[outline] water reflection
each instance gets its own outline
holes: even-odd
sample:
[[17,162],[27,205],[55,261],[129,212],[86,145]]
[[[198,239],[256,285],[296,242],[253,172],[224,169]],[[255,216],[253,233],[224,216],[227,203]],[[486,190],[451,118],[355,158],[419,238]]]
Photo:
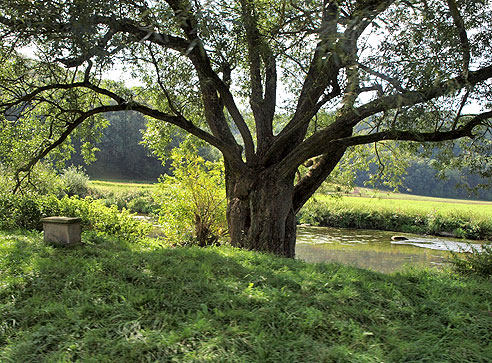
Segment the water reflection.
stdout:
[[438,267],[444,265],[449,255],[448,249],[457,250],[467,245],[461,240],[443,239],[404,234],[410,240],[402,241],[390,241],[395,232],[364,230],[356,230],[321,227],[311,227],[299,226],[298,231],[296,249],[297,258],[310,262],[336,262],[387,273],[399,270],[409,265],[416,266]]

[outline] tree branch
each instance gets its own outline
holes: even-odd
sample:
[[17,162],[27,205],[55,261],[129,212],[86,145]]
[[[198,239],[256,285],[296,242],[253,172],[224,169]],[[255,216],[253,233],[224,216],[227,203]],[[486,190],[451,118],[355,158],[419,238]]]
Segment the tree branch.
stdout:
[[38,162],[43,158],[50,152],[63,143],[74,130],[84,121],[90,117],[99,113],[115,111],[119,111],[125,109],[126,105],[122,104],[117,105],[109,106],[101,106],[93,109],[83,114],[76,118],[73,122],[69,123],[67,129],[53,142],[48,146],[38,152],[35,156],[31,158],[29,162],[23,166],[17,169],[15,174],[16,184],[13,191],[14,195],[18,191],[21,185],[23,179],[19,177],[22,172],[29,172],[32,168]]
[[[198,35],[198,22],[194,15],[190,12],[191,4],[186,0],[165,0],[169,5],[176,15],[180,20],[179,25],[192,45],[187,53],[198,73],[202,91],[207,121],[212,129],[220,133],[227,143],[236,145],[238,151],[240,147],[236,142],[227,124],[227,122],[221,109],[222,101],[239,130],[245,146],[246,160],[255,160],[254,145],[251,134],[236,104],[228,86],[224,82],[212,68],[210,60],[201,40]],[[215,92],[219,93],[222,98],[218,98]]]
[[346,148],[350,146],[365,144],[386,140],[403,141],[428,142],[438,142],[458,139],[464,137],[474,138],[472,132],[474,128],[492,117],[492,111],[488,111],[474,116],[472,119],[465,124],[453,130],[432,132],[420,132],[405,130],[388,130],[365,135],[338,137],[334,137],[322,144],[318,143],[313,147],[313,142],[303,142],[303,147],[296,148],[297,153],[291,153],[282,163],[279,167],[279,172],[286,173],[293,170],[305,160],[325,153],[334,148]]
[[[400,94],[381,97],[364,105],[349,111],[339,117],[335,124],[331,125],[334,128],[340,127],[342,123],[345,126],[354,126],[360,121],[375,114],[387,110],[407,106],[412,106],[421,103],[426,102],[439,97],[450,94],[468,85],[473,85],[486,80],[492,77],[492,65],[470,72],[467,80],[461,75],[439,83],[434,86],[425,89],[414,91],[407,91]],[[330,130],[326,129],[320,137],[325,138]]]
[[403,93],[407,91],[401,86],[401,82],[393,78],[376,71],[367,66],[357,62],[357,64],[360,68],[366,72],[383,80],[384,80],[393,86],[397,91]]
[[336,1],[324,0],[323,16],[319,34],[320,38],[315,51],[297,103],[296,112],[290,121],[278,136],[265,157],[267,165],[290,153],[294,147],[302,141],[306,134],[309,122],[319,110],[319,99],[330,84],[333,89],[339,88],[337,79],[341,68],[352,64],[357,55],[353,53],[356,48],[357,40],[373,19],[388,8],[395,0],[371,1],[358,1],[347,23],[346,29],[343,34],[339,34],[337,27],[339,21],[340,9]]
[[323,154],[321,158],[317,160],[305,176],[296,184],[294,188],[293,203],[294,213],[297,213],[307,201],[315,192],[332,172],[345,153],[346,148],[340,147],[335,147],[331,150]]
[[[241,0],[243,23],[245,28],[248,47],[249,64],[252,94],[251,95],[250,104],[254,115],[256,127],[258,146],[258,154],[262,155],[269,145],[273,136],[273,119],[275,111],[277,81],[276,62],[269,44],[259,32],[257,17],[255,11],[254,2],[250,0]],[[263,90],[261,70],[261,64],[262,60],[265,68],[265,91],[263,96]]]
[[462,74],[465,79],[468,77],[470,61],[471,57],[470,52],[471,49],[466,30],[463,18],[462,18],[457,5],[456,0],[447,0],[447,3],[452,16],[453,20],[458,32],[460,40],[460,45],[463,55],[463,67]]

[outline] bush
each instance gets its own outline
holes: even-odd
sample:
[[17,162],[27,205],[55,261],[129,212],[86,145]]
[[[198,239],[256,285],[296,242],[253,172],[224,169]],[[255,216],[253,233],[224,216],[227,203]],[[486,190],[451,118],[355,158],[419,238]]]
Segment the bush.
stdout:
[[[22,180],[19,186],[19,191],[24,194],[30,194],[32,193],[44,195],[51,194],[57,195],[61,194],[63,187],[61,179],[54,169],[49,164],[37,163],[30,171],[28,176],[21,173],[20,177]],[[13,169],[3,166],[0,162],[0,194],[5,194],[12,193],[16,186],[15,177],[15,172]]]
[[88,195],[89,189],[88,184],[89,180],[89,176],[85,172],[80,166],[77,167],[73,165],[64,170],[61,176],[61,180],[63,187],[64,192],[70,196],[78,195],[76,196],[84,197]]
[[59,199],[52,195],[42,196],[33,194],[29,195],[19,195],[5,194],[0,197],[0,229],[12,229],[19,228],[31,230],[42,230],[42,225],[40,219],[47,216],[60,215],[71,217],[78,217],[82,219],[81,223],[83,230],[93,230],[113,235],[132,240],[146,236],[152,227],[150,224],[141,221],[135,220],[128,210],[119,211],[116,206],[107,207],[101,202],[88,197],[83,200],[76,196],[71,197],[65,196]]
[[455,252],[451,252],[451,256],[449,261],[454,271],[462,275],[474,275],[488,278],[492,277],[492,245],[482,245],[480,251],[471,245],[468,245],[472,253],[459,254]]
[[181,244],[196,244],[203,246],[217,243],[219,238],[227,232],[226,215],[226,201],[223,164],[219,162],[209,162],[191,152],[178,149],[174,149],[171,157],[174,176],[163,176],[158,186],[157,198],[160,203],[159,223],[163,226],[165,235],[172,243]]

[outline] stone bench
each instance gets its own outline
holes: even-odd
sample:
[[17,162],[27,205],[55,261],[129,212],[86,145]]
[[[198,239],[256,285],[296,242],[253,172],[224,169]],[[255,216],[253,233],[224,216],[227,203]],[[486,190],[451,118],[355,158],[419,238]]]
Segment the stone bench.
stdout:
[[44,242],[59,246],[71,246],[81,244],[81,225],[80,227],[81,218],[77,218],[57,216],[42,218],[41,221],[43,223],[44,237]]

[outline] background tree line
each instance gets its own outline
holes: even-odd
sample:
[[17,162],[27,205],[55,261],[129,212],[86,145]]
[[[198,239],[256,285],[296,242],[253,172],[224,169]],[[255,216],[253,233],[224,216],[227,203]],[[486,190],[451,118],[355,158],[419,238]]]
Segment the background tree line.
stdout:
[[[80,142],[76,144],[77,152],[68,163],[83,167],[92,179],[140,181],[155,182],[162,174],[172,174],[168,163],[163,164],[161,160],[142,144],[142,135],[146,127],[146,119],[139,113],[128,111],[129,112],[112,113],[104,114],[111,124],[103,131],[101,140],[97,143],[96,162],[86,164],[80,152]],[[423,158],[414,160],[406,170],[406,174],[403,178],[399,191],[406,193],[428,196],[448,198],[467,198],[487,200],[492,200],[492,191],[486,189],[470,190],[484,183],[483,179],[476,175],[469,173],[465,170],[451,169],[442,174],[434,166],[438,161],[432,158]],[[354,184],[359,187],[363,187],[370,178],[370,174],[377,174],[377,165],[372,164],[368,171],[358,171]],[[178,146],[183,139],[182,135],[176,135],[168,144],[168,151]],[[213,153],[210,148],[202,147],[198,153],[206,159],[213,159]],[[384,189],[384,185],[380,183],[375,186]]]

